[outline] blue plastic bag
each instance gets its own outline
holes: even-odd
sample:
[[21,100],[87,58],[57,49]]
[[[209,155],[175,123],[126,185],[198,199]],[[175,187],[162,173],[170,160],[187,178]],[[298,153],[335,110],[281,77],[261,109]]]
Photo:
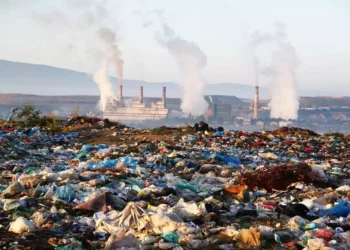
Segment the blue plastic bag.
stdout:
[[225,156],[219,154],[215,154],[214,156],[216,160],[217,159],[221,161],[223,161],[228,164],[237,165],[241,163],[240,159],[238,158],[231,157]]
[[330,209],[327,210],[327,213],[334,216],[339,217],[347,217],[350,213],[350,205],[349,201],[345,200],[338,200],[339,203]]
[[87,167],[88,170],[105,169],[114,169],[116,165],[118,162],[117,160],[111,159],[109,160],[107,160],[103,162],[99,162],[95,164],[89,164]]
[[128,156],[124,157],[121,160],[122,163],[123,161],[125,165],[129,167],[136,168],[138,166],[138,162],[133,158]]
[[71,184],[66,184],[68,185],[62,186],[57,188],[56,193],[56,197],[64,201],[69,202],[70,202],[75,198]]
[[38,129],[32,129],[28,134],[28,136],[31,136],[35,134],[40,134],[40,130]]
[[109,148],[109,146],[105,144],[101,144],[97,145],[97,148],[100,149],[105,149]]
[[85,144],[87,145],[83,145],[82,149],[81,147],[81,152],[90,152],[94,150],[95,148],[95,147],[89,144]]
[[214,136],[223,136],[224,134],[224,132],[222,131],[218,131],[214,133]]

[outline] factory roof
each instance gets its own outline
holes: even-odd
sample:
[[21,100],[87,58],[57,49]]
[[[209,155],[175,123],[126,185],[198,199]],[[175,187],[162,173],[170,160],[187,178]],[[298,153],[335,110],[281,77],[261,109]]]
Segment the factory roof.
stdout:
[[228,104],[234,106],[246,106],[247,104],[237,97],[235,96],[217,95],[207,95],[209,96],[205,96],[205,100],[209,103],[218,104]]

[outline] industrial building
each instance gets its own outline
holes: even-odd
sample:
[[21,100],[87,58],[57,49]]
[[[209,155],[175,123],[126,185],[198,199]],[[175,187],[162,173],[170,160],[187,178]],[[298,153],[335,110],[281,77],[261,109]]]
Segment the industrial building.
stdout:
[[122,92],[122,88],[119,88],[119,96],[117,101],[113,100],[107,105],[106,109],[103,114],[103,118],[116,121],[121,121],[125,122],[132,121],[158,120],[165,119],[168,114],[168,109],[164,106],[166,106],[166,87],[163,87],[163,91],[162,100],[145,104],[143,96],[143,88],[141,85],[140,89],[139,100],[131,100],[131,103],[127,104],[123,99]]

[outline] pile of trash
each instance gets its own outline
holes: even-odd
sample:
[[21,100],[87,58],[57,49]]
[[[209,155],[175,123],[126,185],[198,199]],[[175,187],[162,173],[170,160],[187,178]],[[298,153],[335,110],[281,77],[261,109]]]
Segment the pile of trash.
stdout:
[[[69,126],[78,126],[78,129],[53,134],[37,128],[0,127],[0,248],[5,249],[257,249],[348,249],[350,245],[350,150],[348,137],[340,138],[318,135],[311,131],[293,128],[284,128],[277,131],[246,133],[242,131],[226,131],[222,128],[213,129],[203,122],[191,128],[161,128],[172,135],[157,135],[154,140],[133,136],[149,132],[128,128],[116,122],[75,118],[68,122]],[[90,126],[83,130],[79,126],[85,123],[103,125],[104,136],[95,139],[100,142],[103,138],[114,137],[120,139],[113,143],[86,143],[86,134],[91,139]]]
[[111,121],[108,119],[102,119],[95,117],[77,116],[73,116],[75,117],[71,117],[68,121],[68,125],[71,126],[86,125],[95,126],[97,125],[107,127],[116,127],[120,129],[123,128],[124,128],[128,127],[123,124],[116,122]]

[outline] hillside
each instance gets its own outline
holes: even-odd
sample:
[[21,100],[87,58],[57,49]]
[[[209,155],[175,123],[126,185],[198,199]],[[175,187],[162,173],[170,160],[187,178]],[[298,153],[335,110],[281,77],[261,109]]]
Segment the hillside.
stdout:
[[[92,76],[86,73],[48,66],[23,63],[0,60],[0,93],[14,93],[44,95],[98,95],[99,91],[97,85],[92,81]],[[160,97],[162,92],[162,86],[167,86],[167,97],[181,97],[181,91],[176,83],[166,82],[162,83],[158,82],[157,83],[145,82],[134,80],[124,79],[124,95],[131,96],[138,96],[140,86],[144,85],[144,96],[156,97]],[[241,98],[253,98],[255,86],[231,83],[221,83],[217,84],[207,85],[205,92],[206,95],[234,95]],[[261,88],[260,98],[269,98],[269,89]],[[109,79],[116,87],[118,81],[114,76]]]

